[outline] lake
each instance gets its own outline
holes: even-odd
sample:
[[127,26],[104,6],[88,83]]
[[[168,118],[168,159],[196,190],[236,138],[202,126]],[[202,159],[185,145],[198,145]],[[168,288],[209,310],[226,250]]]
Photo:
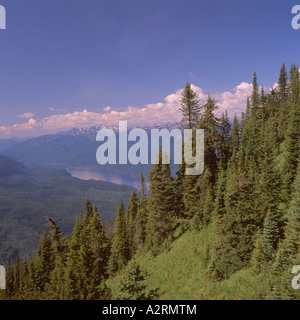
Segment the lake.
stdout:
[[109,182],[120,185],[123,184],[129,185],[135,188],[140,189],[140,175],[137,176],[129,174],[125,174],[111,171],[107,169],[99,167],[69,167],[65,169],[74,177],[78,178],[82,180],[101,180]]

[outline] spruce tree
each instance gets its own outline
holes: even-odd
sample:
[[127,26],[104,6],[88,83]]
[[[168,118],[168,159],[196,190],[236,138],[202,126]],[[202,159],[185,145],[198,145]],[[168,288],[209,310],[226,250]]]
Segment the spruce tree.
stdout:
[[109,260],[109,264],[108,269],[110,275],[114,275],[115,273],[126,265],[129,259],[129,250],[127,234],[126,225],[124,215],[125,213],[122,199],[118,208],[117,216],[114,227],[113,234],[111,253]]
[[150,184],[149,188],[148,207],[149,217],[147,223],[147,233],[148,243],[153,250],[161,246],[167,239],[172,230],[174,221],[176,216],[176,212],[174,206],[175,202],[175,198],[173,186],[173,179],[171,173],[169,164],[162,164],[162,157],[164,156],[160,149],[159,158],[159,163],[153,165],[149,175],[149,180]]
[[218,146],[219,156],[219,160],[223,168],[226,168],[228,160],[230,159],[232,152],[231,130],[231,125],[229,120],[227,111],[225,111],[222,115],[220,123],[220,138]]
[[126,221],[128,237],[128,242],[130,253],[130,258],[134,254],[136,249],[135,246],[134,240],[135,228],[135,223],[138,211],[138,198],[136,193],[135,190],[133,190],[129,201],[126,216]]
[[134,245],[136,249],[136,250],[140,250],[144,245],[146,237],[146,226],[148,218],[148,208],[146,192],[147,192],[146,185],[143,174],[141,171],[140,177],[141,185],[140,190],[141,196],[138,202],[138,206],[137,211],[136,218],[134,222],[135,231],[134,234]]
[[236,114],[235,114],[233,122],[233,125],[231,133],[230,142],[231,140],[231,147],[232,155],[236,156],[238,151],[239,151],[240,143],[240,131],[239,122],[237,117]]
[[149,289],[146,283],[146,279],[148,278],[148,274],[144,271],[142,271],[139,264],[135,262],[130,262],[128,266],[122,276],[120,280],[120,286],[119,291],[117,295],[117,299],[124,300],[153,300],[158,298],[158,289]]
[[181,103],[180,111],[182,112],[182,119],[180,123],[180,124],[183,128],[192,129],[196,129],[199,120],[200,112],[199,102],[197,94],[191,87],[191,86],[187,81],[187,83],[181,95],[180,103]]
[[283,103],[287,103],[288,97],[288,77],[286,69],[284,62],[281,67],[280,72],[278,83],[279,92],[280,98]]
[[253,89],[251,97],[252,107],[255,111],[258,109],[259,105],[259,89],[258,85],[256,72],[254,72],[253,79]]
[[50,274],[54,267],[54,254],[53,250],[50,236],[44,231],[42,234],[40,243],[38,251],[38,257],[39,257],[37,269],[37,279],[38,283],[37,284],[40,290],[44,291],[46,284],[48,284],[50,280]]
[[279,237],[279,230],[278,226],[277,217],[272,214],[272,211],[269,209],[264,221],[264,223],[261,238],[261,247],[263,255],[263,259],[265,263],[270,262],[274,259]]
[[58,300],[63,299],[64,293],[64,277],[66,256],[64,255],[66,254],[65,249],[66,249],[64,241],[65,241],[65,238],[57,225],[51,218],[47,217],[48,222],[51,229],[50,234],[54,259],[54,267],[50,274],[49,279],[49,284],[47,287],[47,292],[49,296],[53,299]]

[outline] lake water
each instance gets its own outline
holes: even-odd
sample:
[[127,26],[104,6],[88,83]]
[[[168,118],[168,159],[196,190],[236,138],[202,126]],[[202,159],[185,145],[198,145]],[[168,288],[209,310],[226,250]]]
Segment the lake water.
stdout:
[[82,180],[101,180],[117,184],[119,185],[126,184],[138,189],[140,188],[140,177],[138,176],[127,174],[123,174],[115,172],[99,167],[70,167],[65,169],[74,177],[78,178]]

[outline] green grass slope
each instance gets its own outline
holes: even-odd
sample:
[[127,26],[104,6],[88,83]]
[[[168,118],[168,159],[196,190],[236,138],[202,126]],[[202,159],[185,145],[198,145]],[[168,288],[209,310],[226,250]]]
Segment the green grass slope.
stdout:
[[[142,269],[148,272],[149,276],[147,283],[150,288],[159,288],[159,299],[168,300],[224,300],[228,299],[233,300],[247,300],[260,299],[263,292],[264,284],[264,280],[258,276],[250,269],[241,270],[222,282],[213,282],[209,279],[208,274],[209,263],[214,239],[213,225],[212,224],[197,233],[191,231],[187,232],[170,244],[169,248],[154,258],[150,252],[142,253],[134,259],[141,265]],[[119,281],[122,271],[113,278],[109,280],[108,285],[111,288],[113,296],[116,296],[119,288]]]

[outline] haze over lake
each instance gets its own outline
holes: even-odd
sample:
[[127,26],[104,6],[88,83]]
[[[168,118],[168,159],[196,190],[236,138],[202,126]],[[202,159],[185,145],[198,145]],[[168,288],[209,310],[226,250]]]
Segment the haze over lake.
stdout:
[[78,178],[82,180],[101,180],[109,182],[120,185],[124,184],[129,185],[135,188],[140,189],[140,177],[128,174],[123,174],[115,172],[105,169],[101,167],[70,167],[65,170],[70,173],[74,177]]

